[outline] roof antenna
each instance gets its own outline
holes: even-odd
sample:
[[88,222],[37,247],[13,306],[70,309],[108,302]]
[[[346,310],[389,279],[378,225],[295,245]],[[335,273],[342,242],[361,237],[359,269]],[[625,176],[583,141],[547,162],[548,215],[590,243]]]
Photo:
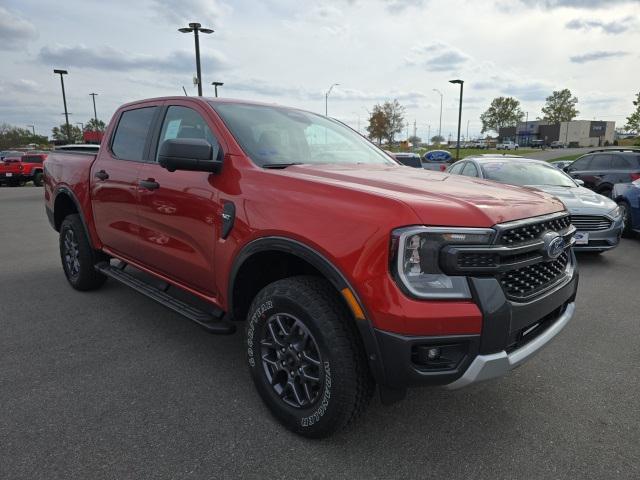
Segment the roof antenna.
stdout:
[[182,86],[182,88],[184,92],[185,96],[188,96],[187,92],[184,86]]

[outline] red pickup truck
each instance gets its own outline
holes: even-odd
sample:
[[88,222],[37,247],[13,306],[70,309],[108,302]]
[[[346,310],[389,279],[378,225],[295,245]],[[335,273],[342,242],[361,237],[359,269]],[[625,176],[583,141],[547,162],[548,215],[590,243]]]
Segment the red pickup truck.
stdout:
[[19,156],[8,156],[4,158],[0,164],[0,184],[5,183],[14,186],[22,185],[31,180],[35,186],[43,186],[43,161],[47,158],[47,154],[41,153],[27,153]]
[[50,223],[59,232],[62,267],[71,286],[79,290],[97,289],[110,276],[198,323],[212,333],[233,334],[237,322],[244,322],[247,362],[257,390],[274,415],[291,430],[310,437],[323,437],[353,421],[364,409],[377,384],[383,404],[401,400],[408,386],[439,385],[456,388],[503,375],[531,357],[565,326],[574,313],[578,275],[572,247],[574,229],[562,202],[542,192],[402,166],[350,128],[329,118],[292,108],[221,99],[170,97],[129,103],[117,111],[97,153],[54,152],[45,163],[45,201]]

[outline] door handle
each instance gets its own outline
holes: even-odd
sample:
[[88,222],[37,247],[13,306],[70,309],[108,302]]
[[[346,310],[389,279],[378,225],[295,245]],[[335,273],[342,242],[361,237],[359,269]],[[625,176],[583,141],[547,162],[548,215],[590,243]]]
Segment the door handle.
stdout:
[[139,186],[145,189],[150,190],[154,190],[159,188],[160,184],[153,179],[148,179],[144,180],[140,180],[138,183]]
[[109,177],[108,173],[104,170],[99,170],[101,171],[96,172],[94,176],[100,180],[102,180],[103,181],[108,179]]

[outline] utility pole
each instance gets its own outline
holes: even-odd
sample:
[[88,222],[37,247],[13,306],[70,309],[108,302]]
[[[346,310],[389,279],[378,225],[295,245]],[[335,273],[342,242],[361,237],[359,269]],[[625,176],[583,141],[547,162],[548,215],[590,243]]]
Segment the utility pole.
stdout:
[[416,121],[414,118],[413,131],[413,136],[416,137],[417,135],[417,130]]
[[467,121],[466,139],[468,142],[469,140],[469,124],[470,120]]
[[198,86],[198,96],[202,96],[202,90],[201,67],[200,59],[199,36],[199,32],[206,34],[210,34],[214,32],[214,30],[206,28],[202,28],[200,23],[194,22],[193,23],[189,23],[189,27],[180,28],[177,30],[183,33],[188,33],[193,32],[194,34],[195,47],[196,63],[197,78]]
[[428,128],[427,144],[429,145],[431,142],[430,129],[431,127],[429,123]]
[[98,123],[96,108],[95,97],[99,94],[95,93],[91,93],[88,95],[92,96],[94,113],[94,118],[95,126],[97,129],[97,121]]
[[67,108],[65,90],[63,76],[64,75],[68,74],[68,71],[59,69],[53,69],[54,73],[60,75],[61,84],[64,108],[65,121],[66,129],[67,142],[71,144],[71,135]]
[[27,125],[27,127],[32,129],[33,136],[35,136],[35,126],[33,125]]

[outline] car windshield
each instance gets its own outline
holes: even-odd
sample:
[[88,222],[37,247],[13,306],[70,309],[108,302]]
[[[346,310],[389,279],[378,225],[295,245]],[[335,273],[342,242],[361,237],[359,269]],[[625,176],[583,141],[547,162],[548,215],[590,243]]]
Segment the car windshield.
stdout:
[[575,182],[563,172],[552,166],[538,163],[520,162],[515,161],[513,162],[496,161],[483,163],[482,168],[485,178],[507,184],[527,186],[543,185],[550,186],[576,187]]
[[273,106],[225,103],[212,103],[212,106],[220,116],[247,155],[259,166],[274,165],[337,163],[392,165],[396,163],[357,133],[339,122],[309,112]]

